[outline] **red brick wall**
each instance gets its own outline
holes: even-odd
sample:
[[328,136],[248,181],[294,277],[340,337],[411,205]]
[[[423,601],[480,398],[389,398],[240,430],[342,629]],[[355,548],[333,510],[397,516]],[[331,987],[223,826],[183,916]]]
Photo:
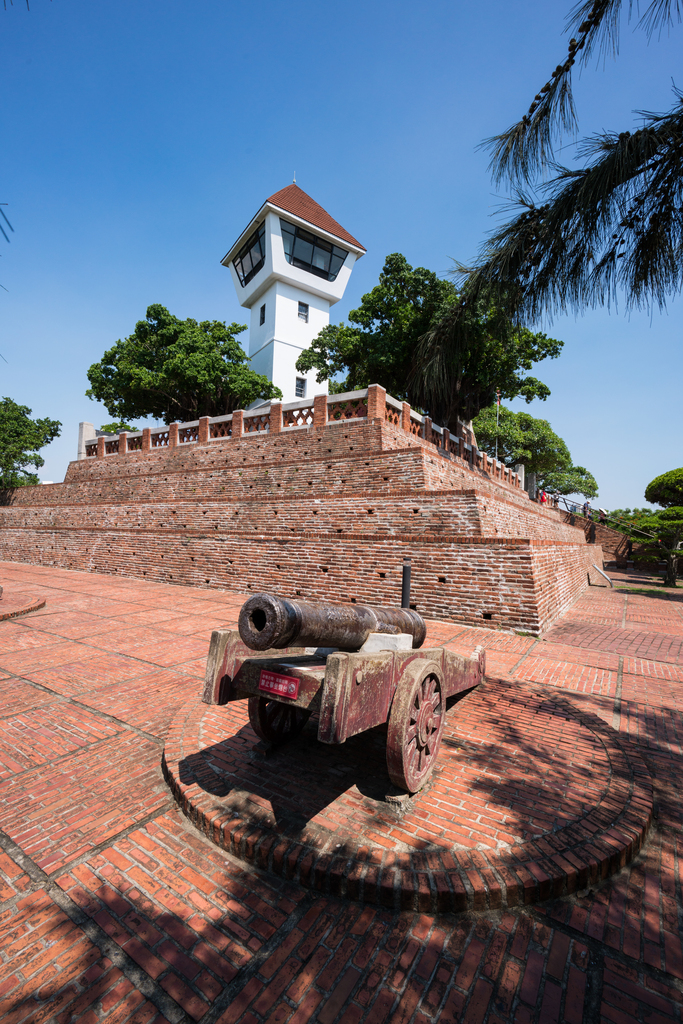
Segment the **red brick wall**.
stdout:
[[[601,546],[606,559],[614,560],[625,565],[627,560],[627,536],[619,531],[597,522],[592,523],[580,516],[575,516],[576,528],[583,532],[587,541],[591,535],[591,526],[594,527],[594,533],[595,543]],[[563,511],[561,516],[565,522],[569,522],[571,517],[569,512]],[[637,542],[633,542],[635,547]]]
[[581,531],[561,522],[557,515],[529,501],[524,491],[502,484],[439,454],[431,445],[387,424],[361,421],[276,435],[260,435],[71,463],[64,484],[18,490],[10,506],[0,508],[0,556],[10,560],[143,577],[147,579],[249,591],[271,589],[286,595],[395,604],[400,600],[400,571],[404,554],[413,557],[413,600],[425,615],[478,624],[491,623],[538,633],[586,586],[586,547]]

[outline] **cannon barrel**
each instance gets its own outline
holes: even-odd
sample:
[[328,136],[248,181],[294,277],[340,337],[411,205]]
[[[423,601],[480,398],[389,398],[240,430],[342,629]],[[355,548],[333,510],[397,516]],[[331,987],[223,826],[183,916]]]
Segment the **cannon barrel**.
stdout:
[[407,633],[413,636],[412,648],[418,648],[423,644],[426,634],[426,625],[422,617],[413,609],[393,609],[376,606],[315,602],[291,601],[261,592],[247,599],[240,612],[238,626],[241,639],[248,648],[259,651],[291,647],[332,647],[350,651],[358,651],[371,633]]

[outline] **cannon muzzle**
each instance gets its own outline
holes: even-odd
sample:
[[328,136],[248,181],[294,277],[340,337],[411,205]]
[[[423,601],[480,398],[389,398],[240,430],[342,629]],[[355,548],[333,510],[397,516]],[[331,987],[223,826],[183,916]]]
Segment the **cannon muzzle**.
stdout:
[[262,592],[253,596],[245,602],[239,614],[238,628],[242,640],[250,649],[259,651],[292,647],[332,647],[348,651],[358,651],[371,633],[410,634],[413,638],[412,648],[419,648],[425,640],[426,625],[422,617],[413,609],[393,609],[376,606],[320,602],[314,603],[287,600]]

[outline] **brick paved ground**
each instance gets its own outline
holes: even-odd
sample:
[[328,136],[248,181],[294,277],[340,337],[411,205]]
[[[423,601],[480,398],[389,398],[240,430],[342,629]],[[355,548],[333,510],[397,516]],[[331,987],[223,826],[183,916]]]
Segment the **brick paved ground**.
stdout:
[[532,684],[535,692],[560,695],[579,711],[598,716],[641,756],[655,781],[655,820],[645,849],[627,868],[601,885],[569,897],[519,909],[453,914],[400,913],[326,897],[235,860],[200,835],[177,810],[160,772],[161,753],[168,724],[200,684],[211,628],[234,624],[241,596],[0,562],[0,584],[48,599],[43,609],[0,623],[0,774],[3,798],[0,804],[0,1018],[4,1024],[30,1022],[201,1022],[222,1024],[372,1022],[600,1022],[655,1024],[681,1020],[683,1003],[681,836],[683,632],[683,596],[591,588],[543,640],[434,622],[427,642],[487,646],[488,676]]

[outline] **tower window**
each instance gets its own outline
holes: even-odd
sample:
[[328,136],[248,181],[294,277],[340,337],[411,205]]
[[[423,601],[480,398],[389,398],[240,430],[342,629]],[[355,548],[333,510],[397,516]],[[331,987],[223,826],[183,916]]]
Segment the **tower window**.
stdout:
[[327,241],[281,219],[280,221],[285,255],[290,264],[329,281],[334,281],[345,260],[348,252]]
[[266,305],[264,304],[260,306],[259,325],[263,325],[265,323],[265,319]]
[[264,265],[265,257],[265,227],[263,223],[250,237],[245,244],[239,251],[233,263],[241,284],[244,287]]
[[295,394],[296,398],[306,398],[306,379],[297,377],[295,387]]
[[298,317],[302,320],[307,323],[309,316],[309,305],[303,302],[299,301],[298,304]]

